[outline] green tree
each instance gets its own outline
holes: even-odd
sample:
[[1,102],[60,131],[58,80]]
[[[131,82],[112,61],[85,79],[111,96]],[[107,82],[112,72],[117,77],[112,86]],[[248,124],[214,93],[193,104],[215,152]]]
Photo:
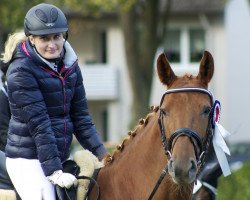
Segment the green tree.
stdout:
[[154,58],[157,48],[161,42],[165,34],[166,27],[167,21],[167,15],[170,9],[171,1],[166,1],[164,6],[160,4],[164,1],[156,0],[148,0],[144,1],[139,1],[131,6],[130,9],[124,9],[120,14],[123,31],[125,40],[126,54],[130,77],[132,83],[134,100],[133,102],[134,106],[134,114],[133,118],[136,119],[145,115],[148,111],[149,101],[151,89],[152,82],[152,78],[154,62]]
[[4,47],[3,46],[5,39],[6,41],[7,34],[14,31],[19,28],[23,26],[23,20],[26,13],[29,8],[38,3],[43,2],[42,0],[1,0],[0,3],[0,50],[2,51]]

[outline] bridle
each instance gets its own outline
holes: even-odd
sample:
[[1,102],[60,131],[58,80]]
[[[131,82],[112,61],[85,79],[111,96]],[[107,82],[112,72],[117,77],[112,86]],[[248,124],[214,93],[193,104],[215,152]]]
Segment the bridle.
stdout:
[[183,88],[171,89],[167,90],[163,95],[160,102],[160,112],[158,120],[159,128],[160,128],[162,144],[164,149],[165,154],[167,158],[167,162],[155,186],[148,199],[149,200],[151,200],[160,185],[168,170],[168,162],[172,155],[171,154],[173,147],[177,140],[180,136],[187,136],[194,147],[198,168],[199,169],[197,175],[197,177],[204,163],[204,158],[209,146],[213,136],[213,132],[211,120],[211,113],[210,115],[208,125],[206,132],[207,132],[206,136],[207,136],[206,140],[204,140],[193,130],[189,128],[180,128],[175,130],[170,136],[167,141],[163,120],[164,118],[164,112],[161,108],[164,99],[167,94],[175,93],[192,92],[196,92],[205,94],[209,96],[211,105],[213,108],[214,101],[212,93],[206,89],[194,87],[186,87],[188,88]]
[[[204,148],[202,141],[200,137],[196,132],[191,129],[187,128],[180,128],[176,130],[173,132],[168,140],[166,138],[165,130],[163,122],[164,115],[162,110],[160,109],[160,114],[158,120],[159,126],[160,128],[162,141],[165,153],[167,155],[171,157],[171,151],[173,147],[173,143],[174,139],[176,141],[181,136],[185,136],[189,137],[192,144],[193,144],[196,156],[197,161],[200,163],[205,150],[207,145]],[[208,95],[210,99],[211,106],[213,106],[214,100],[213,101],[213,96],[211,92],[205,89],[199,88],[177,88],[179,89],[175,89],[167,90],[162,97],[160,104],[160,108],[164,99],[167,94],[175,93],[188,92],[196,92],[203,93]],[[210,117],[207,132],[211,132],[211,119]],[[200,154],[198,153],[198,149],[200,150]],[[195,141],[197,142],[195,144],[194,140]],[[211,141],[206,141],[209,142]]]

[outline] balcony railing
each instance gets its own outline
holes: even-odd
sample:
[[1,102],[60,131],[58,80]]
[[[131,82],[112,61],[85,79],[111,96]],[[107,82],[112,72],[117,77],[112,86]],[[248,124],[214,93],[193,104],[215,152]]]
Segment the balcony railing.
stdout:
[[103,64],[92,64],[88,65],[85,65],[81,66],[82,76],[83,74],[83,80],[88,100],[114,100],[118,99],[118,69],[112,66]]

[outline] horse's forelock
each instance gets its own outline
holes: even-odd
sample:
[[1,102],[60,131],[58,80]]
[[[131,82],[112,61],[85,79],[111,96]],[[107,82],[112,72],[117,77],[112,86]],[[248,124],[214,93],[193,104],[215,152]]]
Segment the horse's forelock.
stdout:
[[178,88],[189,87],[197,87],[206,89],[207,88],[207,84],[206,84],[202,81],[201,80],[199,77],[192,74],[185,74],[182,76],[178,76],[178,78],[172,83],[171,87],[168,88],[171,89]]

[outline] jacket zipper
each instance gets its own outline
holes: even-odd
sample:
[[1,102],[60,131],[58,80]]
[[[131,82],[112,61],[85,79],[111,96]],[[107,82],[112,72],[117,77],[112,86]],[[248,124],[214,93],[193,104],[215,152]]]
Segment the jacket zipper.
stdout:
[[[61,76],[63,75],[61,74],[64,69],[64,66],[63,66],[59,73],[43,67],[41,68],[43,69],[50,74],[55,77],[59,78],[62,84],[63,96],[63,111],[65,114],[66,110],[66,92],[65,83],[65,79],[69,73],[73,70],[74,67],[73,66],[69,69],[67,71],[64,76],[65,77]],[[64,146],[62,154],[63,158],[65,156],[66,146],[66,135],[67,129],[66,120],[64,117],[64,134],[63,132],[64,138]]]
[[[64,108],[63,112],[65,115],[66,109],[66,92],[65,85],[65,81],[62,75],[59,73],[59,77],[61,81],[62,85],[63,93],[63,110]],[[63,153],[63,157],[65,156],[66,146],[66,120],[64,116],[64,146]]]

